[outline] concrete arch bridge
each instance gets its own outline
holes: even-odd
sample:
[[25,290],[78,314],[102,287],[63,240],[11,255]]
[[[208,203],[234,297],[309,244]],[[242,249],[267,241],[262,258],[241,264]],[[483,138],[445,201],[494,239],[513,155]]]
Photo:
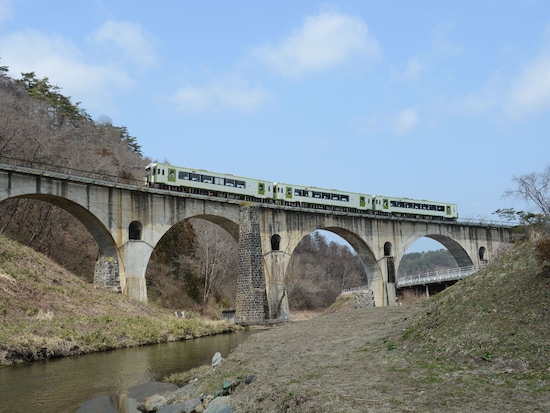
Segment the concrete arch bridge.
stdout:
[[254,324],[286,319],[289,315],[288,302],[285,287],[285,273],[295,248],[304,237],[314,231],[321,229],[333,232],[347,241],[361,258],[377,306],[393,305],[395,298],[396,271],[406,250],[419,238],[428,237],[438,241],[448,249],[460,266],[482,266],[497,256],[512,240],[510,229],[503,226],[469,223],[403,219],[268,205],[248,204],[240,201],[190,194],[168,192],[145,187],[136,183],[116,182],[116,178],[59,169],[48,171],[42,167],[14,165],[0,159],[0,201],[13,198],[29,198],[48,202],[66,210],[82,222],[99,246],[100,256],[96,263],[94,282],[119,291],[141,301],[147,301],[145,274],[151,253],[164,234],[180,221],[190,218],[205,219],[225,229],[238,243],[238,273],[235,321],[241,324]]

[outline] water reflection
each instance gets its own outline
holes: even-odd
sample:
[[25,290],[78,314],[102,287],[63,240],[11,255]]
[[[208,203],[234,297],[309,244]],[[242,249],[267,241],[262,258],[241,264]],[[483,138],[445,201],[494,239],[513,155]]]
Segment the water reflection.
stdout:
[[224,358],[235,347],[247,338],[251,331],[219,335],[186,341],[134,348],[67,358],[0,369],[0,398],[3,411],[20,412],[60,411],[67,412],[76,411],[82,402],[102,394],[111,395],[124,392],[125,389],[148,381],[159,380],[164,376],[176,371],[181,371],[209,363],[216,351],[220,351]]

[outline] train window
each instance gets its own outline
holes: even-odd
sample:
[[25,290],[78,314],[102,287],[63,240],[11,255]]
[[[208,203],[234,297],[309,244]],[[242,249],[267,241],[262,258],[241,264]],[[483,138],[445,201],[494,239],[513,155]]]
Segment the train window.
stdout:
[[321,194],[318,192],[313,192],[313,197],[319,199],[321,198]]
[[178,174],[178,179],[187,180],[189,180],[189,173],[184,171],[179,171]]
[[241,188],[244,189],[245,187],[245,181],[236,180],[236,182],[235,180],[236,186],[237,188]]
[[341,199],[341,200],[345,202],[349,202],[349,197],[344,195],[343,195]]
[[287,195],[291,196],[292,194],[292,189],[293,188],[289,187],[287,189]]
[[193,181],[199,181],[199,179],[200,175],[195,173],[190,173],[190,179]]
[[211,183],[213,182],[213,178],[210,176],[205,175],[201,175],[201,182],[206,183],[212,184]]

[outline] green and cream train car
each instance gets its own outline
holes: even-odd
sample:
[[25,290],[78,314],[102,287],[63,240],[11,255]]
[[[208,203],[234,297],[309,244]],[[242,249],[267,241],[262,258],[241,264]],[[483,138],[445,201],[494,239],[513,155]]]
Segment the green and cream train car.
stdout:
[[458,210],[456,204],[423,200],[396,197],[378,196],[374,196],[374,208],[377,214],[404,216],[412,216],[418,218],[432,218],[450,220],[456,220],[458,217]]
[[151,163],[146,168],[146,183],[151,187],[162,189],[219,197],[239,199],[249,201],[264,202],[268,201],[273,202],[274,190],[272,182],[255,179],[241,177],[228,174],[224,174],[198,169],[180,167],[159,163]]
[[274,183],[275,203],[307,208],[326,209],[335,209],[343,211],[359,211],[364,212],[373,210],[373,198],[371,195],[341,191],[332,189],[325,189],[281,183]]

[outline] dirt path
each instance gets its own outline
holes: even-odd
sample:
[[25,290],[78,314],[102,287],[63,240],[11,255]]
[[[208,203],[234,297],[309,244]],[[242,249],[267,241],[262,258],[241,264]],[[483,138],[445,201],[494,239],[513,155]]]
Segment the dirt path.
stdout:
[[365,310],[348,310],[278,327],[251,337],[231,354],[222,368],[226,371],[239,371],[245,374],[257,374],[255,382],[247,387],[242,387],[231,397],[243,412],[255,411],[330,412],[395,412],[398,398],[402,397],[404,391],[414,393],[415,389],[395,389],[396,384],[388,370],[390,363],[386,353],[394,349],[397,338],[418,311],[417,307],[397,307],[393,308],[376,308]]

